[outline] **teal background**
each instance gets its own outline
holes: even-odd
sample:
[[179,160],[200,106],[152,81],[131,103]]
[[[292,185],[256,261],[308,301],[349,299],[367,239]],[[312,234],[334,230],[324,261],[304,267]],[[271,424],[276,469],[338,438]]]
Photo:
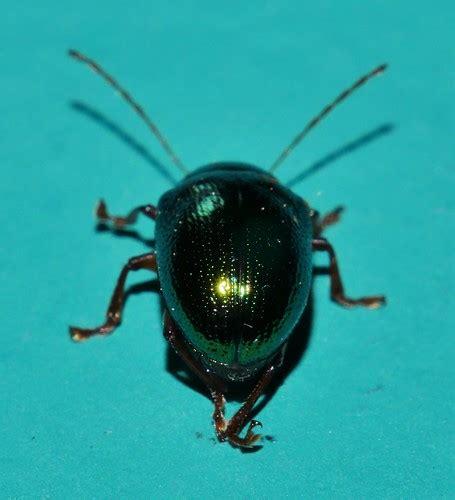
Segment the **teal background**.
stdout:
[[[453,354],[454,308],[454,67],[453,2],[377,1],[261,1],[218,3],[203,1],[58,2],[49,0],[3,5],[0,21],[1,311],[0,360],[0,495],[5,498],[206,498],[210,497],[454,498]],[[260,415],[264,433],[274,436],[258,453],[242,453],[226,444],[214,444],[210,400],[186,386],[166,369],[167,348],[163,339],[158,296],[150,292],[131,295],[121,327],[114,336],[77,345],[68,340],[67,324],[94,326],[102,320],[117,275],[127,258],[147,251],[148,246],[134,239],[96,231],[92,209],[101,195],[118,214],[144,202],[154,202],[181,176],[135,115],[100,79],[65,55],[71,46],[97,59],[143,103],[186,164],[192,168],[216,160],[241,160],[267,167],[310,118],[355,79],[381,62],[390,62],[390,70],[357,93],[318,128],[280,168],[278,176],[322,212],[342,203],[348,208],[341,223],[326,233],[337,251],[347,291],[353,295],[385,292],[389,302],[382,311],[344,310],[328,301],[328,277],[317,277],[314,288],[314,311],[308,350]],[[153,224],[142,219],[137,229],[147,238],[153,237]],[[130,278],[130,285],[151,279],[145,272]]]

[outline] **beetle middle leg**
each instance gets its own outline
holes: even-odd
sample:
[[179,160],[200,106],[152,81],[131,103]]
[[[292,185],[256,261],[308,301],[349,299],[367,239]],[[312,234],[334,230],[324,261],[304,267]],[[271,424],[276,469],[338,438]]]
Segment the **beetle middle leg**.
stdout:
[[83,329],[76,327],[69,327],[71,338],[75,341],[82,341],[94,335],[106,335],[111,333],[121,322],[121,317],[124,301],[124,291],[126,279],[129,272],[144,269],[152,271],[156,271],[156,253],[148,253],[143,255],[131,258],[123,268],[120,274],[109,305],[106,315],[106,321],[101,326],[91,329]]
[[137,219],[138,215],[142,213],[153,220],[155,220],[156,216],[156,207],[150,204],[137,207],[131,211],[128,215],[124,216],[113,216],[109,214],[107,208],[106,204],[104,200],[100,200],[97,206],[95,211],[97,217],[100,222],[111,222],[115,229],[121,229],[124,227],[135,223]]
[[330,259],[329,268],[331,284],[330,293],[332,300],[345,307],[350,308],[356,306],[361,306],[371,308],[377,308],[385,303],[385,297],[381,295],[372,296],[359,298],[360,299],[352,299],[346,296],[344,292],[344,289],[339,270],[335,252],[331,244],[324,238],[316,238],[312,240],[312,246],[314,251],[324,251],[328,253]]

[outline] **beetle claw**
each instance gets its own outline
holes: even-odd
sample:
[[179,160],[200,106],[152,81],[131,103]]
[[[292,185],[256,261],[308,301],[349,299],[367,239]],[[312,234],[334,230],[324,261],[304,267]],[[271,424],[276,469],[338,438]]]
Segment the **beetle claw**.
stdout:
[[378,296],[376,297],[371,297],[371,300],[367,307],[371,309],[376,309],[386,304],[386,298],[383,296]]
[[262,438],[261,434],[254,434],[253,429],[257,426],[262,427],[262,423],[256,420],[252,420],[249,425],[247,432],[244,438],[240,437],[238,434],[233,433],[229,433],[229,426],[226,433],[223,437],[223,440],[228,440],[231,445],[241,448],[252,448],[258,445],[258,443]]
[[97,218],[101,221],[106,221],[110,218],[107,212],[107,208],[106,204],[103,199],[100,199],[97,204],[95,208],[95,214]]
[[385,296],[379,295],[380,296],[375,296],[365,297],[357,300],[353,305],[358,305],[363,306],[370,309],[376,309],[382,306],[386,303],[386,299]]
[[85,340],[90,336],[85,331],[76,327],[69,327],[69,331],[71,339],[76,342],[81,342]]

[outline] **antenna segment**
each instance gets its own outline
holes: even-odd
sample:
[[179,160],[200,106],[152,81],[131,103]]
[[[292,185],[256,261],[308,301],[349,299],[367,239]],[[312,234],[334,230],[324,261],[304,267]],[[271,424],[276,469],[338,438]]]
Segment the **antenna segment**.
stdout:
[[387,69],[387,64],[382,64],[363,76],[343,92],[308,123],[305,127],[282,152],[269,169],[269,172],[274,172],[287,157],[299,144],[310,131],[326,116],[337,106],[359,88],[372,78],[381,74]]
[[158,140],[173,162],[179,169],[185,175],[189,173],[188,169],[183,164],[174,152],[168,142],[154,123],[147,115],[143,109],[119,83],[100,66],[93,60],[75,50],[68,50],[69,55],[80,62],[87,64],[93,71],[99,75],[111,85],[133,109],[145,123]]

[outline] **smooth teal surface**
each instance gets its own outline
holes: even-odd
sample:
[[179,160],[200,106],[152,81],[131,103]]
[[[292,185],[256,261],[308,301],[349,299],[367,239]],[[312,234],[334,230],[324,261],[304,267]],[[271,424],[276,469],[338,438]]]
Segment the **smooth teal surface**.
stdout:
[[[285,498],[454,498],[454,349],[454,159],[455,75],[452,1],[427,3],[411,1],[230,2],[225,5],[206,1],[60,2],[48,1],[3,5],[0,20],[0,161],[1,175],[0,496],[6,498]],[[187,387],[166,369],[166,346],[161,334],[159,300],[154,293],[131,295],[122,327],[114,336],[77,345],[69,342],[67,324],[92,325],[101,321],[118,272],[128,257],[146,252],[147,246],[133,239],[94,231],[93,206],[101,195],[116,213],[158,198],[172,184],[153,160],[163,162],[174,180],[180,176],[143,125],[100,79],[65,55],[70,46],[97,58],[145,105],[186,164],[192,167],[218,160],[237,160],[268,166],[311,116],[359,75],[386,60],[391,66],[387,74],[368,85],[318,128],[277,173],[321,212],[341,203],[349,207],[341,223],[326,233],[337,250],[347,290],[354,295],[385,292],[390,303],[382,311],[347,311],[329,302],[327,277],[317,278],[314,290],[314,313],[309,346],[303,358],[259,415],[265,433],[276,437],[259,452],[245,455],[225,444],[213,444],[209,400]],[[153,225],[142,219],[137,229],[146,237],[153,237]],[[133,284],[150,278],[145,272],[130,279]]]

